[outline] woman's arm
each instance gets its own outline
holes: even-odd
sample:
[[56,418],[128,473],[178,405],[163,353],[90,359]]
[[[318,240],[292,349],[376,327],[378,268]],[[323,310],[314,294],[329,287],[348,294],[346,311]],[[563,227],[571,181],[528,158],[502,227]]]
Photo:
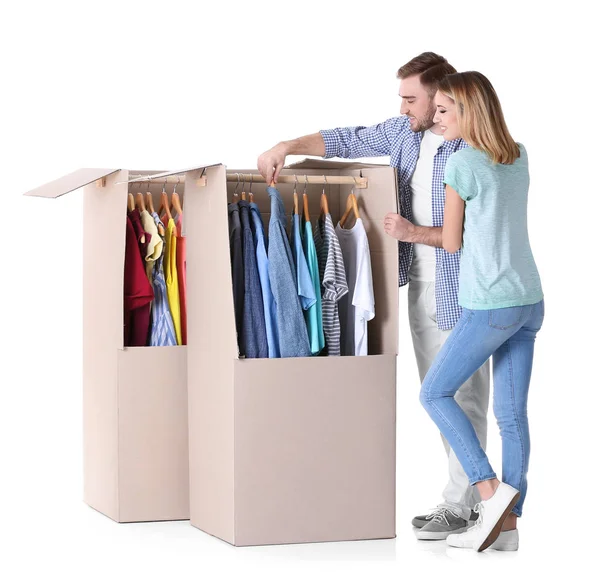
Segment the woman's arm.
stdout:
[[444,213],[444,220],[442,234],[442,243],[443,247],[447,252],[452,254],[460,250],[462,243],[465,203],[454,189],[450,185],[446,185],[446,195]]

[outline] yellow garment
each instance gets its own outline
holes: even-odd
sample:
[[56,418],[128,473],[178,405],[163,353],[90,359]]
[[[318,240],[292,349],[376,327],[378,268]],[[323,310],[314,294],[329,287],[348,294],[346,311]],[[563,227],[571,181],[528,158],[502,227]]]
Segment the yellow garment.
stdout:
[[177,241],[177,232],[176,225],[172,217],[167,224],[165,238],[164,272],[167,290],[167,295],[169,306],[175,329],[177,344],[182,345],[180,306],[178,281],[176,257]]

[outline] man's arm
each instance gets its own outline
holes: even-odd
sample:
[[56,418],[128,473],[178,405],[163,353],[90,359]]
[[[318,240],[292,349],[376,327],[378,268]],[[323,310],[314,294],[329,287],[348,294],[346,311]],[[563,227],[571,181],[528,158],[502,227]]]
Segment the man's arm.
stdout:
[[392,142],[404,131],[409,131],[409,125],[403,117],[393,117],[384,122],[368,127],[360,126],[325,130],[292,140],[281,142],[261,155],[258,160],[258,168],[269,184],[272,179],[276,182],[280,172],[285,164],[286,155],[309,155],[313,156],[351,158],[382,156],[389,156]]
[[384,222],[384,228],[387,234],[394,238],[404,242],[425,244],[435,247],[442,247],[442,227],[435,227],[417,226],[412,223],[400,215],[395,213],[390,213],[386,215]]
[[281,170],[285,164],[286,155],[301,155],[324,156],[326,151],[325,144],[321,134],[317,133],[308,135],[288,141],[281,142],[274,147],[262,154],[258,159],[257,167],[262,176],[265,178],[268,185],[272,180],[276,183]]

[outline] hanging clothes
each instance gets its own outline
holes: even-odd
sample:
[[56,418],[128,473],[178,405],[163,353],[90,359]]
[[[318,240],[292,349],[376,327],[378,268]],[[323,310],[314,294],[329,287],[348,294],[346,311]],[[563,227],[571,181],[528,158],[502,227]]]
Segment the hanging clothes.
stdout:
[[316,222],[313,234],[319,262],[322,296],[323,327],[326,344],[327,356],[341,356],[340,343],[340,325],[338,304],[341,298],[348,294],[348,288],[342,253],[331,216],[328,212]]
[[316,301],[315,289],[313,284],[303,248],[300,230],[300,218],[299,214],[293,213],[291,219],[292,223],[291,236],[291,247],[296,273],[297,291],[303,311],[307,311],[311,307],[315,305]]
[[[168,302],[166,285],[163,266],[165,247],[163,242],[162,251],[161,255],[154,262],[152,278],[154,294],[154,302],[152,303],[150,345],[153,346],[173,346],[177,345],[176,333]],[[151,216],[157,228],[160,224],[164,229],[164,225],[155,211]],[[163,241],[161,236],[158,237]]]
[[154,219],[147,210],[141,210],[140,215],[141,223],[145,232],[151,235],[148,244],[146,254],[144,258],[146,273],[151,284],[153,280],[153,266],[157,259],[162,255],[164,243],[158,232],[157,226]]
[[268,349],[268,357],[273,358],[280,357],[279,344],[276,319],[276,307],[271,289],[269,278],[269,262],[267,254],[267,246],[262,218],[258,207],[256,203],[250,202],[250,213],[254,228],[253,233],[256,252],[256,257],[262,294],[263,305]]
[[[176,335],[177,345],[182,345],[181,328],[181,320],[178,279],[176,258],[177,254],[177,245],[176,226],[172,217],[167,220],[165,239],[164,269],[164,273],[167,290],[167,295],[169,307],[175,329]],[[163,224],[167,218],[165,215],[162,219]]]
[[264,309],[253,234],[248,201],[243,200],[238,203],[240,219],[242,230],[242,244],[244,264],[244,301],[243,334],[246,358],[268,358],[268,350],[265,323]]
[[305,221],[304,224],[302,243],[311,279],[316,296],[316,302],[304,313],[307,326],[312,355],[317,355],[322,351],[325,345],[323,326],[322,304],[319,267],[316,249],[313,234],[313,229],[310,221]]
[[128,211],[128,216],[132,223],[136,236],[139,252],[142,259],[145,263],[145,260],[151,239],[151,234],[145,231],[141,221],[141,216],[138,208]]
[[228,207],[230,250],[234,307],[238,347],[240,355],[247,355],[243,341],[244,303],[244,265],[242,241],[242,230],[238,203],[230,203]]
[[146,275],[143,261],[140,252],[139,241],[131,218],[132,212],[126,217],[126,237],[124,271],[124,346],[146,346],[150,322],[150,315],[149,306],[154,297],[153,291]]
[[177,214],[174,219],[176,224],[177,236],[177,245],[176,260],[178,280],[179,295],[182,344],[187,346],[187,292],[186,269],[186,237],[182,236],[182,224],[183,218],[181,214]]
[[302,311],[297,289],[295,266],[286,231],[286,215],[282,199],[277,188],[268,186],[267,191],[271,201],[271,216],[269,226],[269,278],[276,306],[277,323],[280,351],[281,357],[307,357],[311,355],[307,330]]
[[375,317],[374,296],[370,252],[367,235],[362,219],[358,218],[352,228],[344,230],[338,222],[336,229],[343,257],[348,286],[348,294],[339,302],[339,311],[341,327],[341,347],[342,355],[355,356],[363,356],[368,355],[367,322]]

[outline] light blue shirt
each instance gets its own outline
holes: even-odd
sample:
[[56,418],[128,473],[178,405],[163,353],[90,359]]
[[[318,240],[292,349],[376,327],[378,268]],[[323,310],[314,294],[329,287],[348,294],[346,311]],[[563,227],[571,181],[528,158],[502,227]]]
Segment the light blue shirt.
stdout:
[[444,182],[452,187],[465,202],[465,214],[458,300],[460,306],[474,310],[486,310],[534,304],[544,299],[539,275],[529,243],[527,224],[527,206],[529,182],[528,159],[524,146],[519,144],[521,155],[513,164],[493,164],[485,152],[470,147],[456,152],[449,157],[445,170]]
[[279,344],[277,332],[276,315],[276,310],[275,303],[271,289],[269,278],[269,263],[267,255],[266,248],[263,223],[259,208],[255,203],[251,202],[249,206],[254,227],[253,231],[255,239],[256,253],[264,310],[266,332],[267,336],[268,354],[269,358],[273,358],[280,357]]
[[276,307],[278,339],[281,357],[309,357],[311,354],[307,330],[298,295],[296,275],[293,256],[287,234],[285,209],[279,191],[273,187],[267,187],[267,192],[271,200],[271,215],[269,223],[269,243],[268,247],[269,267],[269,280]]

